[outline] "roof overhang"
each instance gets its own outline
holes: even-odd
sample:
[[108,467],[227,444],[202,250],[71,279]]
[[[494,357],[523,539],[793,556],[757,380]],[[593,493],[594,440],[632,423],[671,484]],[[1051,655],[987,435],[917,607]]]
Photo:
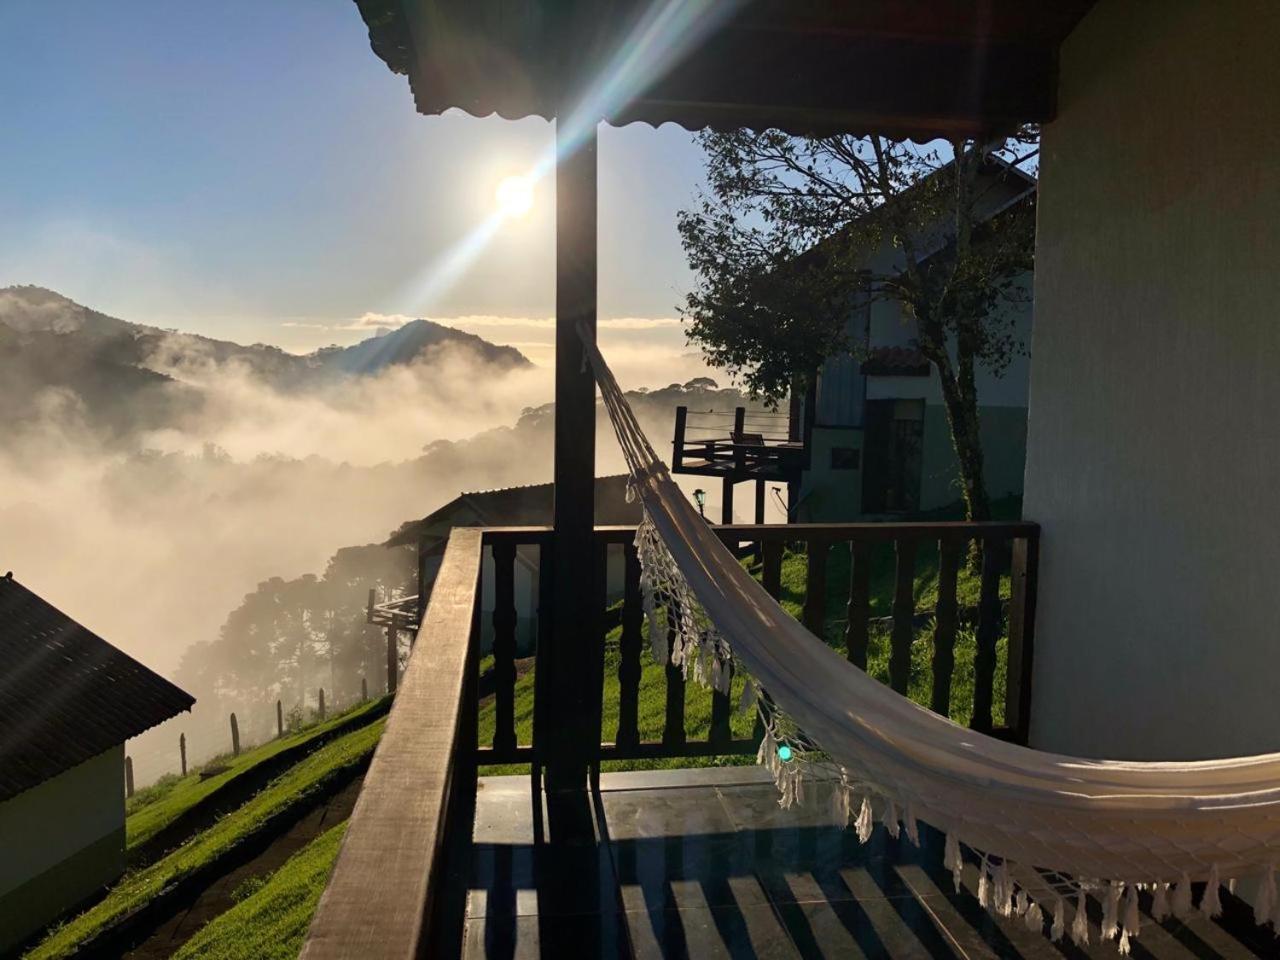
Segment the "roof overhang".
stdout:
[[[623,101],[606,105],[595,119],[616,124],[674,122],[688,129],[779,128],[795,134],[876,133],[915,138],[982,136],[1024,122],[1048,122],[1055,114],[1058,47],[1094,0],[1029,3],[1024,0],[860,0],[854,3],[831,0],[683,0],[357,0],[375,51],[395,71],[408,76],[418,111],[433,115],[455,107],[477,116],[552,118],[574,106],[582,92],[607,79],[610,66],[625,60],[633,89]],[[687,47],[666,63],[656,52],[664,43]],[[655,19],[653,12],[663,6],[677,13]],[[676,27],[698,36],[691,44]]]

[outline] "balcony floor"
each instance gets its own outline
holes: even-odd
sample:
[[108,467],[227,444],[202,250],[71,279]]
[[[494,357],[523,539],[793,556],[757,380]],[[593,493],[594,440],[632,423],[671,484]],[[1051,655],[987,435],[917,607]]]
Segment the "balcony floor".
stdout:
[[[480,778],[464,946],[467,958],[593,957],[698,958],[866,957],[870,958],[1117,957],[1114,943],[1083,950],[1051,943],[1014,920],[995,919],[975,902],[976,868],[967,868],[966,893],[957,895],[941,863],[942,837],[921,828],[921,848],[891,839],[879,828],[865,847],[848,831],[826,824],[828,805],[820,799],[801,809],[779,810],[773,785],[754,767],[605,774],[591,806],[598,842],[554,844],[536,843],[529,777]],[[1147,915],[1132,955],[1159,958],[1279,956],[1280,941],[1250,926],[1210,921],[1197,914],[1185,920],[1158,924]]]

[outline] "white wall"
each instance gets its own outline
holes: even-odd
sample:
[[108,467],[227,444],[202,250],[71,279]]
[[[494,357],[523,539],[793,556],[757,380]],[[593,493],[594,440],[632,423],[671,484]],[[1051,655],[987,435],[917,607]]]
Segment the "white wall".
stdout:
[[124,827],[123,745],[120,745],[0,804],[0,896],[14,890],[97,841]]
[[1062,50],[1059,118],[1043,131],[1025,513],[1044,527],[1033,701],[1032,740],[1041,747],[1078,754],[1124,758],[1202,758],[1280,749],[1280,707],[1276,669],[1280,640],[1280,72],[1280,3],[1167,1],[1160,4],[1101,0],[1067,40]]

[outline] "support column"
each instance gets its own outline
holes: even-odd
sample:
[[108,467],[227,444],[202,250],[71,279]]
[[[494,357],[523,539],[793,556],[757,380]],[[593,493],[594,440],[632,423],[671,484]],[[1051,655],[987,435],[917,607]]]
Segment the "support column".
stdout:
[[734,481],[732,477],[724,477],[722,484],[722,524],[733,524],[733,507]]
[[[595,716],[591,662],[595,617],[592,604],[593,552],[595,433],[595,382],[585,360],[578,327],[584,323],[594,339],[596,325],[597,283],[597,138],[594,130],[575,146],[566,142],[563,120],[557,121],[556,218],[556,272],[554,522],[551,641],[540,653],[550,652],[550,681],[544,689],[549,698],[545,713],[551,721],[542,738],[549,792],[586,791],[588,763],[599,742],[599,731],[590,729]],[[552,834],[558,832],[553,817]]]
[[758,479],[755,482],[755,509],[754,522],[758,525],[764,525],[765,519],[766,481]]

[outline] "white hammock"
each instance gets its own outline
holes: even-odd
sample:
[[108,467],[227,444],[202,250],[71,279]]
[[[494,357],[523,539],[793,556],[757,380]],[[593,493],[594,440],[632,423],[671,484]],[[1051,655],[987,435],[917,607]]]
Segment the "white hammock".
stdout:
[[[1021,914],[1030,928],[1087,944],[1086,893],[1103,902],[1102,937],[1116,938],[1125,954],[1140,925],[1138,888],[1151,890],[1155,919],[1191,910],[1191,881],[1208,882],[1199,908],[1210,917],[1220,913],[1219,883],[1235,877],[1264,875],[1254,915],[1261,924],[1280,917],[1273,869],[1280,847],[1280,754],[1200,762],[1128,762],[1082,759],[1033,750],[974,732],[916,704],[866,675],[788,615],[748,573],[687,501],[648,442],[595,343],[582,337],[645,515],[637,537],[651,640],[665,658],[667,632],[653,619],[659,606],[680,611],[673,632],[673,661],[727,694],[734,669],[744,671],[768,694],[759,701],[767,732],[758,758],[774,772],[785,805],[802,798],[806,778],[834,780],[833,815],[842,826],[852,819],[863,842],[878,821],[896,838],[902,829],[914,842],[919,819],[947,834],[944,860],[960,889],[961,843],[980,857],[979,901],[1001,915]],[[778,748],[785,742],[794,758],[783,763]],[[749,680],[744,706],[750,705],[755,688]]]

